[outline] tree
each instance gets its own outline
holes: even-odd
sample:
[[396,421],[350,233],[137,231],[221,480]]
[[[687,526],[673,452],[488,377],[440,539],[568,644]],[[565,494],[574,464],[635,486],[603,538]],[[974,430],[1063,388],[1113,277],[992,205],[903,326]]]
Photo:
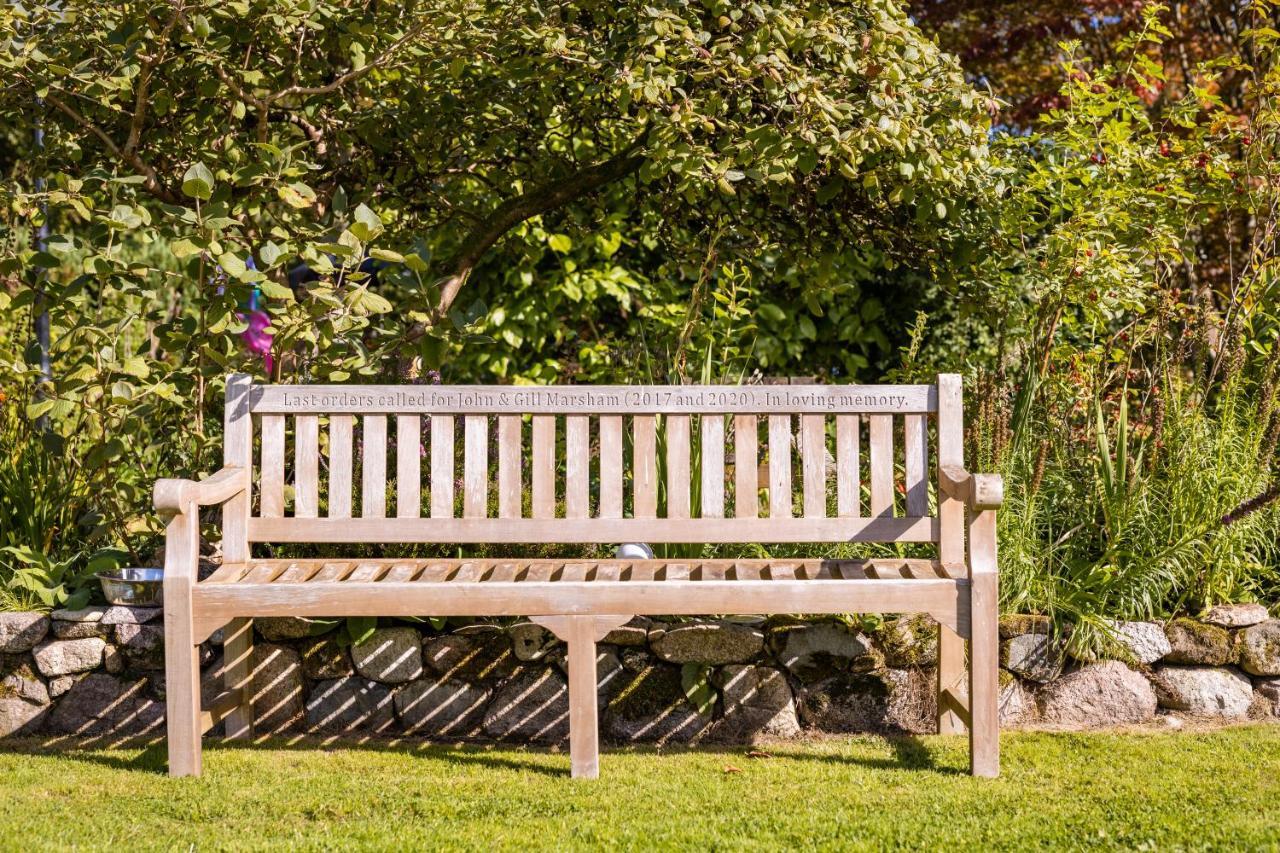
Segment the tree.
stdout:
[[[6,8],[1,31],[13,47],[3,62],[12,83],[0,97],[0,110],[14,122],[44,121],[49,139],[45,153],[21,153],[19,207],[32,216],[39,201],[51,202],[50,216],[77,241],[117,205],[145,212],[145,239],[167,242],[189,275],[216,262],[234,278],[284,299],[285,267],[298,255],[328,279],[342,272],[331,256],[358,262],[381,223],[384,261],[405,258],[412,273],[393,297],[404,327],[386,337],[440,359],[450,311],[499,243],[525,237],[517,255],[546,251],[516,230],[545,218],[621,218],[629,250],[642,226],[649,245],[633,259],[677,258],[687,266],[706,233],[724,233],[716,252],[777,278],[803,279],[811,292],[831,287],[836,254],[914,256],[923,270],[949,260],[986,179],[985,101],[963,84],[956,63],[919,34],[890,0],[813,4],[776,0],[744,7],[724,2],[492,4],[438,2],[370,5],[182,2]],[[56,194],[36,200],[30,180],[41,173],[55,174]],[[349,216],[357,199],[379,214],[362,231]],[[569,236],[552,232],[554,250]]]

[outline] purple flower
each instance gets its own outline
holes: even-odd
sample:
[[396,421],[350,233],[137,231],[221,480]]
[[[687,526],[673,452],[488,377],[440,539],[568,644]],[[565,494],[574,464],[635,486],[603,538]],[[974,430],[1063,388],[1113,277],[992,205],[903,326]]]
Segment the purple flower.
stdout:
[[252,308],[246,314],[238,315],[240,319],[246,320],[249,328],[241,335],[248,350],[263,357],[266,371],[270,373],[273,368],[273,359],[271,351],[274,336],[264,330],[271,326],[271,318],[266,312]]

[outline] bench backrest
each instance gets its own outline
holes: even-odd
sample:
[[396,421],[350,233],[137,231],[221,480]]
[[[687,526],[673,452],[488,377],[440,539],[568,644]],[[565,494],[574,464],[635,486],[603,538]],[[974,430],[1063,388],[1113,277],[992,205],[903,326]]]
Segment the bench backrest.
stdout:
[[247,555],[248,542],[402,542],[511,543],[945,541],[959,534],[963,520],[958,502],[937,494],[937,514],[931,514],[930,485],[937,466],[963,464],[960,378],[941,374],[936,385],[619,386],[316,386],[254,385],[248,376],[233,375],[227,385],[225,462],[256,469],[255,494],[229,504],[224,520],[229,560]]

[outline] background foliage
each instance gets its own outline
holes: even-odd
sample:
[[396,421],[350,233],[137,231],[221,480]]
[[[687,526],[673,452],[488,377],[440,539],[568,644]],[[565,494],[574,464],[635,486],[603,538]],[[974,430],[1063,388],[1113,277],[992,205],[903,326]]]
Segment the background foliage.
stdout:
[[[928,378],[939,369],[965,371],[972,405],[971,466],[1003,471],[1010,480],[1002,530],[1007,607],[1053,613],[1083,627],[1081,642],[1097,642],[1105,618],[1155,616],[1235,598],[1277,599],[1275,226],[1277,129],[1274,7],[1044,5],[1029,31],[1004,14],[956,2],[913,4],[914,21],[896,2],[425,3],[358,5],[311,1],[8,6],[0,14],[6,88],[0,92],[0,392],[6,396],[0,464],[0,560],[11,596],[47,606],[71,596],[91,569],[117,560],[146,561],[157,539],[147,493],[156,476],[204,473],[218,467],[221,377],[235,369],[286,382],[406,381],[748,381],[754,374],[819,375],[829,381]],[[32,330],[45,316],[52,330],[49,374]],[[1007,36],[1000,51],[984,34],[992,25]],[[1230,21],[1197,37],[1197,20]]]

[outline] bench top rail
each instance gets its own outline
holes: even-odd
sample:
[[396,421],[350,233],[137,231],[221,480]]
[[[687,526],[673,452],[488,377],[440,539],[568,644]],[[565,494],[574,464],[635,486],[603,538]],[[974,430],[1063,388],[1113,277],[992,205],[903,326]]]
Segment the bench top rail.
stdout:
[[253,414],[554,414],[684,414],[731,413],[786,414],[854,412],[895,414],[936,412],[937,390],[935,385],[899,385],[655,386],[651,385],[593,386],[297,385],[254,385],[248,397]]
[[936,542],[943,538],[950,498],[930,486],[931,447],[941,447],[946,461],[956,465],[960,430],[958,377],[941,376],[937,385],[633,386],[313,386],[253,385],[249,377],[235,376],[228,381],[228,461],[258,469],[252,507],[236,506],[233,519],[247,542],[384,543],[671,543]]

